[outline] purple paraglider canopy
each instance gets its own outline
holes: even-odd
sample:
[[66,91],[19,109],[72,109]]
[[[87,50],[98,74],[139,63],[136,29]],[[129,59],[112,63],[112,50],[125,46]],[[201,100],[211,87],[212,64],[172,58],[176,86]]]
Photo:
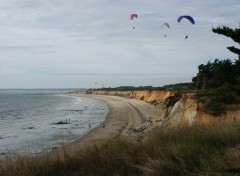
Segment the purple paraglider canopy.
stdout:
[[180,21],[184,18],[186,18],[188,20],[194,25],[195,23],[194,19],[190,16],[188,15],[183,15],[185,16],[180,16],[177,20],[180,24]]

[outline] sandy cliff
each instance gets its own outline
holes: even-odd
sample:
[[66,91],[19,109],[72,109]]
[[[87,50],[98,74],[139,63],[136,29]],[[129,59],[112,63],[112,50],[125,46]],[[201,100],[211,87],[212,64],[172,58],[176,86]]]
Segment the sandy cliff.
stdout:
[[162,112],[161,116],[164,116],[165,122],[166,120],[168,126],[173,127],[180,125],[191,125],[194,123],[213,123],[216,121],[222,120],[231,121],[235,121],[240,120],[240,111],[229,111],[217,117],[204,113],[202,108],[202,104],[194,99],[192,93],[183,93],[180,95],[173,91],[87,91],[88,95],[89,94],[112,95],[123,96],[147,102],[153,104],[157,108],[161,108]]

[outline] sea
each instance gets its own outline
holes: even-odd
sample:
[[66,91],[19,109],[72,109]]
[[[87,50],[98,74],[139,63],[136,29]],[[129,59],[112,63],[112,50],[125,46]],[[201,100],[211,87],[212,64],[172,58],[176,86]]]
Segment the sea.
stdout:
[[107,105],[98,100],[82,97],[69,95],[68,93],[76,90],[68,89],[40,89],[28,90],[24,89],[18,90],[0,90],[0,158],[13,153],[20,155],[36,155],[45,153],[69,143],[70,143],[86,134],[92,129],[100,125],[105,119],[109,111]]

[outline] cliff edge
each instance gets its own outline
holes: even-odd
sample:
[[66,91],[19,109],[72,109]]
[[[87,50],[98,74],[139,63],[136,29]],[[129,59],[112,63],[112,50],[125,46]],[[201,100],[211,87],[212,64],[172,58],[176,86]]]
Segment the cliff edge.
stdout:
[[[160,91],[156,90],[148,91],[150,90],[142,91],[113,91],[91,90],[84,92],[88,94],[109,95],[122,96],[128,98],[135,99],[149,103],[153,105],[157,108],[161,110],[161,117],[164,117],[164,121],[166,126],[171,127],[175,127],[181,125],[188,125],[190,126],[195,123],[213,123],[217,121],[240,121],[240,110],[228,111],[222,114],[215,116],[208,114],[204,113],[203,108],[203,104],[195,98],[194,93],[182,93],[174,91]],[[154,120],[157,121],[157,119]]]

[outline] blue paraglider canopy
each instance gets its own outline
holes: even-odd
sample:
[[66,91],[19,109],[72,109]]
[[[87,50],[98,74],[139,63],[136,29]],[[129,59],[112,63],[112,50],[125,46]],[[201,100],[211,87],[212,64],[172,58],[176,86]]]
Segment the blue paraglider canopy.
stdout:
[[192,24],[196,24],[195,23],[194,19],[190,16],[186,15],[182,16],[180,16],[177,20],[180,24],[180,21],[184,18],[185,18],[191,22]]

